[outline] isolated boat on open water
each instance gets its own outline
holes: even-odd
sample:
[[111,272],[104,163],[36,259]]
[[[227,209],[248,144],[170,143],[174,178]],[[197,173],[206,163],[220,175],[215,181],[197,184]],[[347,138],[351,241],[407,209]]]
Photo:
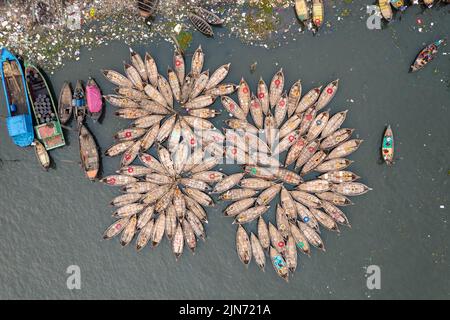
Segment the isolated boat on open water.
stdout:
[[392,130],[390,126],[389,124],[384,134],[382,146],[382,157],[386,164],[391,165],[393,164],[394,160],[394,139]]
[[100,159],[97,146],[93,136],[82,123],[79,128],[79,145],[80,153],[81,165],[85,173],[89,180],[94,181],[97,177],[100,165]]
[[410,72],[414,72],[419,70],[423,68],[424,66],[430,62],[436,57],[438,52],[438,48],[442,45],[444,45],[446,41],[444,40],[438,40],[425,47],[419,54],[416,58],[413,64],[411,65]]

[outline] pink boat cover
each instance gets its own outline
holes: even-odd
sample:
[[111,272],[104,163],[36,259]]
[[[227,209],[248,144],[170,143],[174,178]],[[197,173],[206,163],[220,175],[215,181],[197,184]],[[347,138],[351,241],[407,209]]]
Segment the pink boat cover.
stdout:
[[92,113],[96,113],[101,111],[103,102],[102,101],[102,96],[100,91],[98,87],[92,85],[88,85],[86,88],[87,99],[87,103],[89,111]]

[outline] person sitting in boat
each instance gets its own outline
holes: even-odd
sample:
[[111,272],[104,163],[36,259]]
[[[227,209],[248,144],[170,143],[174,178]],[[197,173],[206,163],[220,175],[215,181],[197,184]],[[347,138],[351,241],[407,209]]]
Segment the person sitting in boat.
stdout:
[[392,146],[391,145],[391,141],[393,140],[389,137],[388,138],[387,136],[385,145],[388,147]]
[[14,103],[10,105],[10,110],[11,116],[14,116],[17,111],[17,107]]

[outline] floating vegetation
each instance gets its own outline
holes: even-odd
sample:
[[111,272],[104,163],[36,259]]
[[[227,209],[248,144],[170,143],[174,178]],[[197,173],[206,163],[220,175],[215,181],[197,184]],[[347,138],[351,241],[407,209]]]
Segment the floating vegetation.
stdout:
[[192,41],[193,37],[191,32],[185,31],[181,31],[176,37],[177,40],[180,47],[183,51],[187,49],[190,45]]

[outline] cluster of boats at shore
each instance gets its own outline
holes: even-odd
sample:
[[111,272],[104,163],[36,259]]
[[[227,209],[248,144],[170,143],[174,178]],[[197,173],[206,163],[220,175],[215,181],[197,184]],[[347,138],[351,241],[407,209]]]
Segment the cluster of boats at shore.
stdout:
[[295,7],[296,15],[298,19],[303,26],[315,33],[320,29],[324,22],[324,0],[295,0]]
[[[332,81],[327,85],[313,88],[302,95],[302,82],[298,79],[287,92],[284,73],[281,68],[273,77],[268,86],[261,77],[254,94],[243,78],[237,90],[237,102],[228,96],[222,102],[232,118],[226,121],[233,132],[225,131],[225,138],[228,143],[225,152],[227,156],[243,164],[243,171],[229,176],[216,184],[215,191],[221,193],[220,200],[233,202],[224,210],[225,216],[234,217],[233,223],[238,224],[236,236],[236,251],[243,264],[248,265],[253,257],[259,268],[264,269],[266,262],[265,251],[268,251],[271,263],[278,275],[287,281],[289,277],[297,268],[297,250],[309,256],[312,246],[326,250],[320,235],[319,225],[329,230],[339,232],[338,225],[350,226],[346,214],[338,207],[353,204],[347,197],[365,194],[370,188],[356,180],[361,177],[345,169],[353,162],[345,157],[356,151],[363,141],[359,139],[351,139],[354,129],[341,127],[346,118],[347,110],[331,115],[329,110],[322,111],[331,101],[338,91],[339,79]],[[278,197],[280,201],[276,206],[274,223],[269,221],[269,210]],[[257,232],[248,234],[244,226],[256,224]],[[264,132],[264,138],[257,136],[258,132]]]
[[[224,64],[210,75],[208,70],[203,70],[205,55],[200,46],[193,54],[190,72],[188,72],[184,57],[179,49],[174,51],[173,66],[167,69],[167,78],[160,73],[156,62],[148,51],[143,58],[136,52],[131,49],[130,62],[124,64],[125,75],[113,70],[103,70],[104,77],[117,86],[115,93],[104,97],[112,105],[118,108],[116,115],[122,119],[132,120],[131,126],[121,130],[115,134],[116,143],[107,149],[105,154],[112,157],[121,155],[121,167],[115,174],[104,177],[101,181],[108,185],[122,187],[123,194],[116,197],[110,203],[118,208],[113,214],[115,221],[104,233],[104,239],[110,239],[120,234],[120,242],[122,246],[128,245],[136,235],[136,249],[141,250],[149,243],[154,247],[158,246],[165,234],[171,243],[172,250],[177,260],[183,254],[185,244],[193,253],[197,246],[197,239],[206,239],[207,214],[204,207],[213,205],[214,201],[206,192],[217,182],[221,181],[225,175],[213,168],[221,161],[221,155],[211,156],[210,147],[197,134],[200,130],[207,135],[220,133],[208,119],[214,118],[218,112],[211,107],[218,96],[223,96],[235,90],[237,86],[230,84],[222,84],[228,73],[231,64]],[[151,156],[151,150],[154,145],[157,150],[157,157]],[[138,157],[140,164],[133,164]]]
[[450,3],[450,0],[378,0],[378,4],[382,17],[387,21],[391,21],[394,17],[394,10],[402,12],[406,10],[409,6],[416,5],[420,5],[426,8],[431,8],[437,4],[446,4]]
[[[240,260],[247,266],[253,258],[263,270],[266,263],[266,250],[277,274],[285,280],[297,269],[297,250],[310,256],[312,246],[325,251],[325,246],[320,236],[320,226],[328,230],[339,232],[339,225],[351,226],[341,208],[353,204],[349,197],[362,195],[372,189],[357,181],[361,177],[346,169],[353,163],[347,157],[360,147],[362,140],[352,138],[354,128],[341,128],[347,116],[347,110],[332,114],[326,108],[338,91],[339,79],[303,92],[301,80],[296,81],[287,92],[283,68],[276,72],[268,86],[261,77],[254,93],[243,77],[239,84],[223,83],[230,69],[229,63],[218,67],[212,74],[203,69],[205,58],[202,48],[198,47],[193,54],[189,73],[183,52],[176,48],[173,55],[173,66],[167,69],[167,78],[161,74],[153,57],[147,52],[143,58],[130,48],[130,63],[124,63],[124,74],[111,70],[102,70],[103,75],[116,86],[115,93],[103,97],[93,78],[88,80],[86,90],[79,80],[73,93],[68,82],[62,86],[57,110],[46,82],[38,69],[27,64],[23,72],[18,59],[2,48],[2,74],[9,114],[7,121],[11,137],[17,145],[26,146],[36,143],[36,153],[47,154],[47,150],[65,145],[62,128],[73,117],[77,121],[82,164],[88,178],[92,181],[98,177],[100,157],[95,139],[83,123],[87,115],[98,122],[103,110],[103,98],[118,110],[114,113],[120,118],[132,121],[130,126],[119,131],[114,135],[116,142],[106,150],[105,156],[121,156],[120,167],[117,172],[100,180],[107,185],[120,187],[123,192],[112,200],[114,221],[105,231],[103,237],[107,240],[120,235],[121,246],[129,245],[136,237],[136,249],[141,250],[150,243],[156,248],[166,234],[176,259],[182,255],[185,245],[194,253],[199,239],[206,240],[207,207],[214,204],[213,194],[221,201],[231,201],[224,211],[225,216],[232,217],[237,225],[236,248]],[[389,166],[394,162],[394,139],[392,129],[388,127],[383,138],[381,156]],[[231,118],[225,121],[228,127],[222,134],[210,120],[218,114],[213,105],[218,98]],[[242,165],[239,172],[227,175],[215,169],[225,158]],[[270,206],[277,200],[273,222],[268,219]],[[256,224],[257,232],[246,232],[244,225]],[[35,116],[35,127],[32,123],[31,109]],[[230,98],[236,92],[237,100]]]
[[[317,112],[327,106],[338,90],[339,80],[333,81],[324,87],[313,88],[302,96],[302,85],[299,79],[288,92],[284,92],[285,81],[282,69],[275,74],[269,86],[261,79],[254,95],[243,77],[238,85],[221,83],[227,76],[231,64],[224,64],[211,74],[203,69],[205,56],[200,46],[192,56],[191,69],[188,73],[183,54],[178,49],[174,51],[173,66],[168,68],[167,78],[160,74],[156,62],[148,52],[142,57],[131,49],[130,62],[124,64],[125,75],[113,70],[103,70],[104,77],[117,86],[115,94],[105,96],[106,100],[118,109],[115,115],[132,121],[131,126],[116,133],[117,142],[105,151],[108,156],[121,156],[121,167],[117,172],[102,179],[106,185],[122,187],[123,193],[112,200],[111,204],[117,207],[112,216],[116,219],[105,231],[104,238],[109,239],[120,235],[120,245],[128,245],[136,236],[136,249],[141,250],[150,242],[154,248],[161,242],[165,234],[171,243],[172,251],[177,259],[182,255],[185,244],[194,252],[198,239],[206,239],[207,214],[204,207],[214,205],[213,194],[221,201],[234,201],[224,211],[225,216],[234,217],[234,223],[238,224],[236,240],[238,256],[247,265],[253,256],[260,267],[265,265],[264,247],[268,249],[273,266],[279,275],[286,279],[289,272],[295,270],[297,258],[292,249],[310,254],[310,245],[325,249],[319,234],[319,224],[330,230],[338,231],[337,224],[350,225],[345,215],[338,207],[353,203],[346,197],[365,194],[370,188],[356,181],[360,177],[346,169],[353,161],[344,158],[358,149],[362,140],[350,138],[354,129],[340,128],[346,117],[347,110],[331,115],[329,111]],[[219,96],[224,109],[233,117],[225,122],[231,128],[222,133],[208,120],[217,116],[212,104]],[[244,171],[227,176],[215,167],[223,161],[223,157],[244,165]],[[276,224],[266,223],[263,216],[269,210],[269,204],[279,195],[282,200],[276,211]],[[258,220],[258,235],[248,236],[242,225]],[[322,173],[317,179],[304,181],[304,177],[314,171]],[[282,154],[287,154],[284,165],[276,159]],[[239,104],[229,96],[236,92]],[[257,135],[261,132],[265,132],[265,141]],[[157,156],[150,155],[155,145]],[[384,147],[390,148],[387,139]],[[133,163],[138,158],[141,164]],[[246,120],[251,117],[253,124]]]
[[0,69],[6,102],[7,112],[6,121],[8,132],[14,143],[20,147],[26,147],[34,145],[37,158],[44,169],[49,169],[51,162],[48,151],[65,146],[65,140],[62,126],[68,122],[73,114],[78,123],[81,164],[88,178],[93,181],[97,176],[100,164],[100,159],[97,146],[93,137],[83,123],[87,114],[96,122],[99,118],[103,109],[103,102],[101,93],[99,88],[93,79],[89,79],[85,90],[81,81],[78,81],[73,94],[69,83],[64,83],[59,98],[58,107],[56,107],[50,88],[44,76],[37,67],[25,61],[23,69],[19,60],[5,48],[1,48],[1,64]]
[[[284,92],[285,82],[283,70],[279,70],[267,86],[262,77],[254,94],[243,77],[238,85],[222,82],[228,75],[230,64],[223,64],[211,74],[203,69],[205,54],[199,46],[193,55],[189,73],[180,49],[174,50],[173,67],[168,67],[167,78],[160,74],[156,62],[148,52],[143,58],[130,48],[130,63],[124,63],[125,75],[113,70],[101,70],[105,77],[116,86],[115,93],[104,96],[105,100],[117,108],[116,116],[132,121],[131,126],[115,133],[116,142],[104,152],[108,156],[121,156],[121,166],[117,172],[100,180],[107,185],[120,187],[123,193],[112,200],[115,221],[105,230],[103,237],[107,240],[120,235],[121,246],[127,245],[136,237],[136,250],[141,250],[149,243],[156,248],[166,234],[177,260],[182,254],[185,245],[194,253],[199,239],[206,240],[207,207],[214,205],[213,194],[217,195],[220,201],[233,201],[224,211],[225,216],[233,217],[237,225],[236,242],[238,257],[247,266],[252,257],[262,269],[265,265],[265,248],[269,253],[270,260],[278,275],[287,280],[290,272],[294,272],[297,265],[297,250],[309,255],[313,246],[325,251],[319,227],[338,232],[338,224],[350,226],[346,216],[339,207],[353,204],[347,197],[365,194],[370,188],[355,181],[361,177],[345,169],[353,162],[345,157],[358,149],[363,140],[351,139],[354,129],[341,128],[347,114],[347,110],[331,115],[329,110],[323,111],[338,91],[339,80],[334,80],[324,87],[312,88],[302,96],[302,84],[300,80],[294,83],[288,92]],[[103,107],[102,96],[98,87],[92,79],[88,81],[85,91],[80,80],[73,93],[68,82],[62,86],[57,110],[45,81],[38,69],[26,69],[23,75],[18,67],[15,72],[26,88],[33,92],[30,96],[36,115],[36,126],[56,121],[61,134],[59,142],[64,141],[61,128],[73,117],[78,123],[81,160],[88,178],[94,180],[98,174],[100,158],[95,140],[83,123],[87,114],[96,122],[100,117]],[[1,63],[11,117],[16,115],[16,106],[25,97],[10,78],[13,73],[8,69],[11,61]],[[222,133],[210,121],[219,113],[212,106],[218,97],[231,118],[225,122],[230,127]],[[383,140],[382,155],[387,164],[393,163],[394,154],[393,133],[389,126]],[[215,168],[225,157],[243,165],[243,171],[228,176]],[[266,221],[270,205],[279,195],[280,201],[276,206],[274,222]],[[30,145],[34,140],[34,134],[27,142],[13,132],[11,136],[17,144]],[[257,221],[257,232],[249,235],[243,226]],[[43,139],[37,146],[46,154],[46,146],[54,146]],[[303,179],[314,172],[321,174],[310,180]],[[237,102],[229,96],[237,92]],[[156,148],[156,157],[151,154],[152,148]],[[285,158],[283,163],[278,159],[282,154]]]

